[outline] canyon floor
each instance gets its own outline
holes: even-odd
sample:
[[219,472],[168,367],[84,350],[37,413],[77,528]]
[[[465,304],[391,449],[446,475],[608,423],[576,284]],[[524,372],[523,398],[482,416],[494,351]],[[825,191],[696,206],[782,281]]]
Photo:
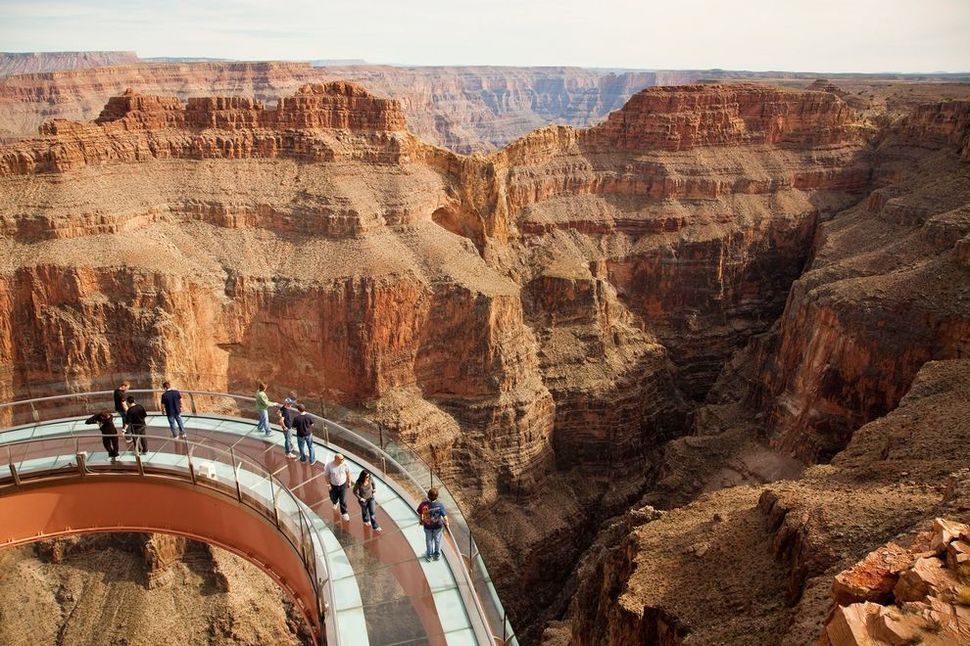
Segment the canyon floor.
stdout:
[[[35,137],[0,146],[0,394],[20,398],[39,382],[86,390],[107,374],[134,374],[220,390],[247,391],[254,377],[366,415],[435,463],[465,509],[522,643],[623,644],[809,644],[826,633],[835,576],[887,542],[920,531],[937,516],[967,522],[970,431],[970,84],[873,79],[773,79],[631,89],[635,79],[624,77],[622,108],[568,125],[547,125],[496,149],[415,126],[416,102],[346,81],[322,82],[309,72],[249,66],[234,71],[288,87],[274,103],[249,94],[215,98],[128,91],[71,114],[98,69],[7,77],[0,96],[73,82],[60,115],[96,121],[53,119]],[[177,605],[202,594],[183,640],[239,623],[239,641],[296,639],[281,608],[260,626],[244,612],[262,586],[241,567],[226,566],[229,593],[205,597],[206,575],[178,565],[185,588],[148,589],[138,575],[96,588],[97,594]],[[6,577],[7,593],[22,604],[53,603],[43,634],[85,629],[94,615],[62,613],[73,601],[52,596],[67,581],[84,588],[84,556],[74,569],[42,564],[22,550],[1,557],[39,585],[21,591]],[[117,74],[168,73],[179,83],[197,68],[121,66]],[[20,101],[24,123],[39,118],[30,101]],[[136,562],[121,554],[111,562],[136,573]]]

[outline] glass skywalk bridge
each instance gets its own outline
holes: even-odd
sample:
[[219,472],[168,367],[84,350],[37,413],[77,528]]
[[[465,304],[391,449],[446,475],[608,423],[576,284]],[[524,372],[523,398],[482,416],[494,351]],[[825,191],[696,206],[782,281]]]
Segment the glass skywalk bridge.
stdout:
[[[234,415],[183,413],[189,441],[171,439],[164,415],[148,416],[148,452],[140,457],[125,449],[117,462],[111,463],[95,427],[83,424],[89,414],[111,406],[111,392],[63,395],[0,405],[0,460],[10,475],[0,474],[0,510],[20,492],[84,490],[86,498],[72,499],[75,505],[86,499],[106,501],[105,487],[129,500],[120,507],[134,507],[135,483],[178,481],[184,488],[216,494],[257,514],[286,541],[267,551],[269,540],[254,548],[232,532],[233,523],[246,523],[235,512],[211,511],[204,503],[194,502],[200,524],[214,517],[229,527],[228,536],[213,536],[209,529],[151,525],[140,529],[179,533],[218,544],[256,562],[291,594],[318,635],[335,644],[512,644],[516,642],[460,511],[452,500],[449,510],[452,528],[442,561],[424,562],[424,534],[414,509],[429,484],[443,488],[430,471],[426,485],[402,464],[423,465],[421,460],[400,446],[379,446],[337,423],[316,417],[317,464],[313,466],[283,457],[283,434],[277,427],[268,439],[255,430],[255,422],[240,416],[249,412],[251,398],[227,394],[182,390],[194,409],[219,410]],[[323,468],[335,451],[345,454],[355,477],[363,467],[377,478],[378,519],[384,531],[379,535],[363,523],[357,502],[349,495],[350,521],[344,521],[330,503]],[[122,524],[103,522],[81,527],[73,517],[69,532],[139,530]],[[0,530],[0,546],[28,541],[7,535]],[[302,581],[294,571],[294,562],[302,566]]]

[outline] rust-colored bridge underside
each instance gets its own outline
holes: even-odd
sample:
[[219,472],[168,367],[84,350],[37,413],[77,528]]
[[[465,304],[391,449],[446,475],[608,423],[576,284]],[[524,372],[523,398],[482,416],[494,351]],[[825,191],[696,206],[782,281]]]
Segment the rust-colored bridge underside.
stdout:
[[63,535],[100,532],[153,532],[180,535],[215,545],[249,560],[273,578],[293,599],[318,637],[322,632],[315,594],[300,556],[274,525],[250,508],[218,492],[175,480],[117,475],[103,477],[89,476],[31,483],[0,493],[0,547],[8,547]]

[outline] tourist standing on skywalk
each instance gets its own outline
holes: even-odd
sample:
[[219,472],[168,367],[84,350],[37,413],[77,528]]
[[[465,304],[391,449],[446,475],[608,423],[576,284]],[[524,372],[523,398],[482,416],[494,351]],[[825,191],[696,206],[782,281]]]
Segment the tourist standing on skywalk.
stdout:
[[118,432],[113,422],[113,413],[109,410],[104,410],[92,416],[86,420],[85,424],[98,424],[102,437],[102,443],[110,458],[111,462],[116,462],[119,453]]
[[128,381],[124,381],[113,391],[114,405],[115,411],[119,414],[121,421],[122,429],[126,434],[126,441],[130,441],[130,437],[128,437],[127,420],[127,405],[125,400],[129,385]]
[[335,510],[339,508],[343,521],[350,521],[346,500],[346,493],[352,479],[351,471],[342,454],[337,453],[332,461],[327,464],[325,468],[325,474],[330,485],[330,499]]
[[136,453],[147,454],[147,441],[145,437],[147,412],[141,404],[137,404],[133,395],[126,398],[128,427],[134,442],[133,448]]
[[300,462],[306,462],[309,458],[309,463],[312,465],[316,463],[312,434],[313,419],[310,415],[306,413],[304,404],[298,404],[297,407],[298,414],[293,419],[292,425],[296,432],[300,458]]
[[[173,438],[185,439],[186,437],[183,422],[181,415],[182,409],[182,397],[180,392],[176,389],[172,389],[169,381],[165,381],[162,386],[165,390],[161,397],[161,402],[169,424],[171,434]],[[176,426],[178,430],[176,434]]]
[[283,404],[279,409],[279,420],[284,433],[284,453],[286,457],[292,459],[297,457],[297,453],[293,450],[292,439],[293,422],[295,419],[297,412],[294,408],[295,400],[295,394],[291,393],[285,400]]
[[256,401],[256,407],[258,415],[258,419],[257,430],[261,430],[265,436],[271,436],[271,431],[269,423],[269,407],[277,405],[271,402],[266,392],[267,385],[263,382],[258,382],[257,386]]
[[358,499],[362,512],[363,521],[365,525],[370,524],[377,533],[381,533],[382,529],[379,525],[376,515],[376,485],[370,473],[366,470],[362,470],[353,488],[353,492]]
[[418,506],[417,511],[421,523],[424,528],[426,540],[426,554],[425,558],[427,562],[436,561],[440,558],[444,528],[448,526],[447,512],[443,504],[438,499],[438,490],[432,487],[427,493],[427,498]]

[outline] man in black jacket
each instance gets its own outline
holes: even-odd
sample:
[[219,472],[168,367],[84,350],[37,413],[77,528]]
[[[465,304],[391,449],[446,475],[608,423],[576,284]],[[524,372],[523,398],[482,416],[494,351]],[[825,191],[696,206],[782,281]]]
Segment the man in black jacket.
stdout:
[[162,406],[167,418],[172,436],[173,438],[186,439],[183,421],[181,416],[182,408],[182,398],[181,393],[176,389],[172,389],[169,380],[162,383],[165,390],[161,397]]
[[127,408],[125,398],[130,385],[127,381],[123,381],[113,392],[114,406],[115,411],[119,414],[122,425],[122,429],[125,433],[126,442],[130,442],[129,432],[127,426]]
[[147,454],[147,441],[145,437],[147,412],[141,404],[136,404],[133,396],[128,396],[126,400],[127,406],[127,419],[130,433],[134,436],[134,451],[143,454]]

